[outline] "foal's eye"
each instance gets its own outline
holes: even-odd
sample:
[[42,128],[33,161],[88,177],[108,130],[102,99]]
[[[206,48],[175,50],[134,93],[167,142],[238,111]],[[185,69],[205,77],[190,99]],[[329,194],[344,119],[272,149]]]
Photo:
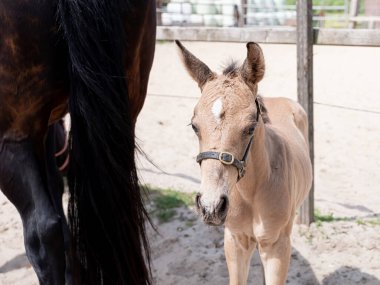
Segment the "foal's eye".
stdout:
[[256,124],[255,124],[251,126],[245,130],[245,134],[250,135],[250,136],[253,135],[256,127]]

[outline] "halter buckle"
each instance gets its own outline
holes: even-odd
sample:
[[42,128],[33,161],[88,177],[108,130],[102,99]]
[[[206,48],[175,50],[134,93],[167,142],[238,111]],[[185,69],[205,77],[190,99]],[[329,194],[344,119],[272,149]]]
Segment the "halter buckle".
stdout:
[[226,152],[220,152],[219,156],[218,158],[220,162],[226,165],[232,165],[235,159],[234,158],[233,154]]

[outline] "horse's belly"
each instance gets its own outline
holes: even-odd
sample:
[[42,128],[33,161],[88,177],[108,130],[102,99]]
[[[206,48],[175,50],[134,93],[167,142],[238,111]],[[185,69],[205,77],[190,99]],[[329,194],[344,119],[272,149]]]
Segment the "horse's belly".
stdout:
[[34,133],[44,132],[48,125],[55,121],[65,113],[69,86],[67,78],[67,63],[66,48],[62,42],[62,37],[58,35],[58,29],[56,25],[56,4],[52,1],[41,2],[37,5],[36,1],[24,1],[22,10],[18,1],[1,1],[0,32],[0,87],[0,137],[10,139],[19,140]]

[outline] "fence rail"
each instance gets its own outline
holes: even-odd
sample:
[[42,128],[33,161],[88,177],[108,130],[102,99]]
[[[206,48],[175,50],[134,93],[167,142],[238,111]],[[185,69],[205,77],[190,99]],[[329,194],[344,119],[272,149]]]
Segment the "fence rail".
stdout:
[[[295,26],[296,18],[296,5],[291,5],[281,4],[274,1],[264,1],[242,0],[238,1],[230,0],[218,0],[213,1],[209,0],[173,0],[165,5],[159,4],[157,11],[158,23],[169,26],[174,25],[186,26],[231,27],[235,27],[268,26]],[[314,26],[336,28],[370,28],[368,29],[380,28],[380,0],[366,0],[363,7],[364,14],[359,15],[361,0],[345,0],[338,5],[332,5],[324,4],[312,6]]]
[[[296,28],[291,27],[259,28],[233,28],[189,27],[163,26],[157,26],[157,40],[175,40],[175,39],[187,41],[211,41],[234,42],[244,42],[253,41],[261,43],[271,43],[292,44],[296,44]],[[354,29],[321,29],[313,29],[314,44],[325,45],[363,46],[380,46],[380,30]]]

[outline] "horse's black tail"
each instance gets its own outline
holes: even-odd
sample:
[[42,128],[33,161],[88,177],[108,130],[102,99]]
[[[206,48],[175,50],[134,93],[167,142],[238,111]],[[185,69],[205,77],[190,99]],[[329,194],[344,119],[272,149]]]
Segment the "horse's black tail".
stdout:
[[144,224],[146,214],[139,190],[134,158],[135,146],[133,124],[129,115],[130,111],[124,67],[124,53],[128,46],[128,37],[125,33],[125,17],[134,7],[126,0],[58,0],[58,18],[67,42],[71,85],[71,95],[69,101],[69,109],[72,121],[69,178],[69,185],[71,196],[69,204],[69,222],[71,227],[74,257],[79,264],[79,284],[150,284],[149,253]]

